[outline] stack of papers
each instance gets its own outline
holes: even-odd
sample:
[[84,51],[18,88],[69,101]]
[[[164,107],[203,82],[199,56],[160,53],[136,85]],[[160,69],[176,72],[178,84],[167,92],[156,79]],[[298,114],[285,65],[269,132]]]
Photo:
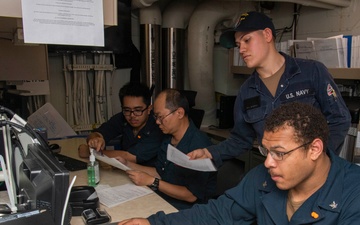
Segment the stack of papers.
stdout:
[[339,35],[326,38],[313,38],[309,37],[305,40],[292,40],[284,41],[280,43],[276,43],[276,47],[278,51],[281,51],[298,58],[313,59],[322,62],[326,67],[331,68],[360,68],[360,35]]

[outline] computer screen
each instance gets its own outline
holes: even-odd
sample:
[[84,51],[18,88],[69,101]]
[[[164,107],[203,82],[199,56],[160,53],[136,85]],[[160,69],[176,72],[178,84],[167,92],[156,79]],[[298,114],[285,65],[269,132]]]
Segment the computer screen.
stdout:
[[[56,225],[61,225],[62,218],[62,214],[64,207],[69,184],[69,171],[63,167],[47,148],[37,143],[27,145],[28,152],[20,166],[19,171],[19,176],[18,193],[20,197],[18,200],[19,206],[22,206],[26,209],[46,209],[50,211]],[[71,210],[68,206],[64,224],[69,224],[71,217]]]
[[[5,107],[0,106],[0,128],[2,136],[0,138],[4,140],[0,142],[1,146],[1,153],[4,157],[9,182],[6,186],[9,195],[12,211],[20,213],[27,210],[42,209],[46,209],[51,215],[56,225],[69,225],[71,217],[71,209],[66,202],[69,186],[69,172],[57,159],[51,152],[46,140],[21,118]],[[65,215],[63,220],[63,210]]]

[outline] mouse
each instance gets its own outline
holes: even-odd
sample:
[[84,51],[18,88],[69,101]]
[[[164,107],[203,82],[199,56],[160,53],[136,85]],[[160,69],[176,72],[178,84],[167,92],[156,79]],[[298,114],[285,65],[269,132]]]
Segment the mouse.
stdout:
[[59,153],[61,150],[61,146],[55,143],[54,144],[50,144],[49,146],[50,150],[54,153]]

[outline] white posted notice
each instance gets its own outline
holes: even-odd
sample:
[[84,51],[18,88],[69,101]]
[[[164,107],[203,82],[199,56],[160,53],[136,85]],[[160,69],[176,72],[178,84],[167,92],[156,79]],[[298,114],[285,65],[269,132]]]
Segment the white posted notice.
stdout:
[[95,0],[22,0],[22,13],[23,19],[24,41],[26,43],[53,44],[92,46],[104,46],[104,33],[103,10],[103,1]]
[[189,158],[187,155],[180,151],[176,148],[169,144],[167,150],[167,159],[172,162],[183,167],[199,171],[214,171],[218,170],[216,168],[210,159],[205,159],[189,160]]

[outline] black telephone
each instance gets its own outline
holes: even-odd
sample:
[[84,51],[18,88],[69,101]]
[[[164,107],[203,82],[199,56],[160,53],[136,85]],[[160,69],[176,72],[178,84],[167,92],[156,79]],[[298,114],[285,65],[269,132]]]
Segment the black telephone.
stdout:
[[91,209],[87,209],[82,212],[82,217],[86,225],[95,225],[100,224],[107,223],[111,221],[111,217],[109,215],[105,210],[101,210],[100,208],[96,208],[96,210]]

